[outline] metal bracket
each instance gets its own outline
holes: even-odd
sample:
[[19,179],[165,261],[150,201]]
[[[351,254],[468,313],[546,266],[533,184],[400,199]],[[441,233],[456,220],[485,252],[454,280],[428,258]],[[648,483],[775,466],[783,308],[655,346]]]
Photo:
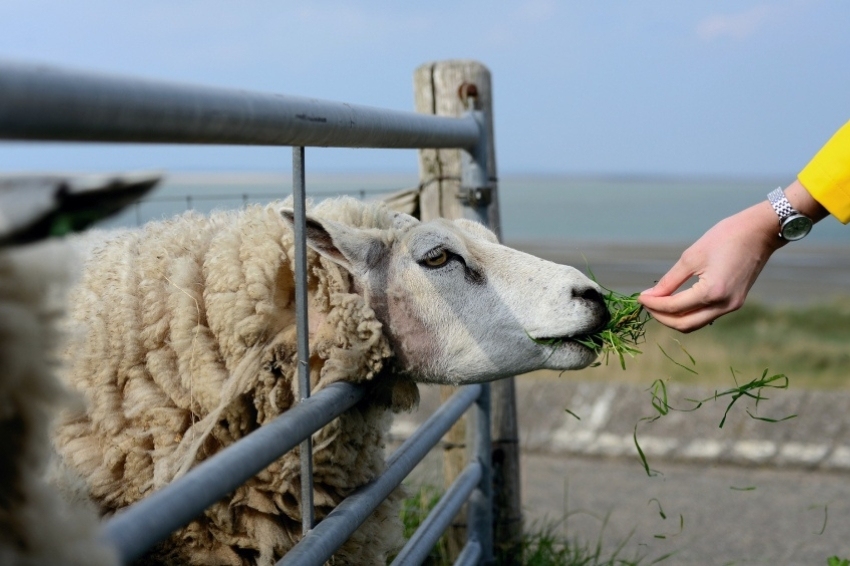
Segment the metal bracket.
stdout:
[[492,193],[493,191],[491,187],[477,187],[473,188],[465,187],[460,187],[457,199],[458,198],[462,203],[472,207],[486,206],[490,204],[492,200]]
[[474,97],[468,96],[467,101],[470,107],[467,114],[475,118],[481,133],[479,143],[472,147],[463,150],[461,156],[461,185],[458,191],[458,199],[466,210],[465,216],[488,224],[487,209],[493,200],[494,189],[491,185],[487,170],[486,141],[486,130],[484,126],[484,116],[483,111],[474,109]]

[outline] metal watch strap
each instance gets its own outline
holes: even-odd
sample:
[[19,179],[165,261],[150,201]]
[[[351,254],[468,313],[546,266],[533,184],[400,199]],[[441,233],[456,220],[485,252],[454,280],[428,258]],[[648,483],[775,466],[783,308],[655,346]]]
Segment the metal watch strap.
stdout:
[[794,214],[800,214],[793,207],[785,196],[781,186],[768,194],[768,199],[776,213],[779,217],[780,221]]

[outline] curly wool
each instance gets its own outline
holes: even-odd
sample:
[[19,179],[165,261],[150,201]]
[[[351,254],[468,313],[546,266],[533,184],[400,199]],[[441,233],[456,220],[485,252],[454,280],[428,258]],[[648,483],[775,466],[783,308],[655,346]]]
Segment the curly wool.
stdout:
[[57,325],[63,310],[64,292],[69,284],[70,266],[67,247],[60,243],[52,242],[10,251],[0,251],[0,564],[12,566],[21,565],[66,564],[72,566],[105,566],[119,563],[116,555],[96,542],[98,520],[93,508],[64,502],[59,493],[44,481],[51,456],[49,430],[52,417],[59,408],[73,404],[75,399],[60,384],[55,375],[58,361],[53,354],[61,338]]
[[[192,213],[117,236],[94,250],[70,302],[75,341],[67,350],[67,381],[86,395],[88,410],[65,416],[54,440],[67,467],[86,479],[88,493],[106,515],[128,505],[177,478],[196,464],[281,414],[297,402],[293,234],[278,216],[278,204],[204,216]],[[336,381],[374,382],[373,395],[313,435],[316,519],[321,519],[353,490],[375,478],[384,469],[384,442],[393,410],[410,409],[419,400],[416,385],[381,372],[392,353],[373,311],[354,290],[349,273],[308,250],[311,390],[317,391]],[[149,563],[214,564],[272,564],[300,539],[300,468],[297,449],[278,460],[148,555]],[[397,494],[387,500],[335,555],[337,563],[380,564],[402,544]],[[349,198],[322,202],[311,213],[353,225],[389,230],[389,213],[383,205],[367,205]]]

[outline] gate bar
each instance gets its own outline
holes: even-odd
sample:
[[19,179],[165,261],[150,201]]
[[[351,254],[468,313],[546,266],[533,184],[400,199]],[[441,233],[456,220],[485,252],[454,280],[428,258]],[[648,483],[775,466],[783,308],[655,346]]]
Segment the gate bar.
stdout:
[[175,530],[185,525],[211,505],[241,485],[317,430],[351,407],[365,395],[365,387],[340,382],[329,385],[304,402],[298,404],[271,422],[261,427],[200,464],[181,477],[124,510],[120,511],[104,524],[99,538],[116,549],[122,563],[130,563],[140,557],[155,544],[165,539]]
[[480,396],[483,388],[480,383],[463,387],[435,411],[417,431],[402,444],[388,459],[385,471],[373,481],[353,493],[339,504],[278,562],[276,566],[322,566],[333,554],[368,517],[392,492],[439,441],[446,432]]
[[482,548],[480,543],[475,539],[469,539],[467,543],[452,566],[478,566],[482,553]]
[[[300,403],[310,398],[309,338],[308,315],[306,232],[305,150],[303,146],[292,147],[293,215],[296,319],[297,337],[297,376]],[[312,438],[309,434],[300,444],[302,536],[312,528],[314,521],[312,449]]]
[[469,464],[441,498],[404,547],[393,561],[391,566],[403,566],[407,564],[422,564],[428,556],[431,550],[462,507],[470,494],[478,485],[481,480],[483,467],[477,461]]
[[123,142],[391,148],[470,148],[476,145],[481,133],[473,117],[451,118],[300,97],[106,75],[0,61],[0,139]]

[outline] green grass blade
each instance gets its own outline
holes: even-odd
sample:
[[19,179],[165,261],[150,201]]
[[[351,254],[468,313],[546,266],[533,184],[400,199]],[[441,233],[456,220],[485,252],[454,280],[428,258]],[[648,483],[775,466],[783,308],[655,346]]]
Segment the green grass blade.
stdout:
[[663,348],[659,343],[658,347],[664,356],[676,365],[695,375],[699,375],[697,371],[689,367],[688,367],[672,358]]

